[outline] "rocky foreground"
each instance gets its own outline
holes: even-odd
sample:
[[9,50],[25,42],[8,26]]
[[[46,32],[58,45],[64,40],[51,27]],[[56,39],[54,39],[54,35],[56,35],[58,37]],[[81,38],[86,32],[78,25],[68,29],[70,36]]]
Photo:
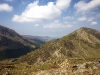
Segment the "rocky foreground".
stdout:
[[[51,68],[46,69],[46,70],[42,68],[42,69],[37,68],[37,69],[34,70],[33,68],[35,67],[32,65],[25,65],[25,63],[23,63],[23,68],[22,66],[21,68],[22,65],[16,64],[15,63],[11,64],[2,64],[0,67],[0,75],[100,75],[100,58],[96,59],[90,58],[92,59],[71,59],[63,61],[59,64],[58,63],[58,67],[56,66],[52,66]],[[56,65],[56,63],[54,64]]]
[[[58,68],[47,70],[42,71],[34,72],[31,74],[29,75],[100,75],[100,60],[96,60],[95,62],[91,61],[83,63],[75,63],[75,64],[71,62],[73,64],[69,64],[68,61],[64,61],[60,66],[62,67],[60,68],[56,69]],[[79,59],[75,61],[81,60]],[[83,61],[84,61],[84,60],[83,59]]]

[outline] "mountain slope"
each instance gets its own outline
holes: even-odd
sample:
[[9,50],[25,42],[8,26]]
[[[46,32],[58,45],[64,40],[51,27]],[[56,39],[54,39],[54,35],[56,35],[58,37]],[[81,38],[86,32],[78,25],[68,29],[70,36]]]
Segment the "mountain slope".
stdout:
[[50,41],[48,42],[37,50],[27,54],[26,56],[20,58],[19,61],[22,62],[26,62],[30,64],[39,63],[41,62],[39,61],[44,62],[46,62],[50,60],[51,60],[52,63],[52,60],[63,58],[100,58],[100,32],[96,30],[88,28],[83,27],[73,32],[68,35],[63,37],[60,39],[54,41]]
[[17,33],[13,30],[6,27],[0,25],[0,59],[12,58],[21,56],[22,55],[26,54],[26,53],[31,51],[31,50],[36,48],[35,43],[36,42],[31,42],[31,41],[23,37]]
[[45,44],[38,49],[27,54],[28,55],[23,56],[18,59],[7,60],[0,62],[0,74],[3,75],[3,74],[8,75],[99,75],[100,73],[100,37],[100,32],[96,30],[88,28],[83,27],[71,33],[70,34],[59,39],[50,41]]

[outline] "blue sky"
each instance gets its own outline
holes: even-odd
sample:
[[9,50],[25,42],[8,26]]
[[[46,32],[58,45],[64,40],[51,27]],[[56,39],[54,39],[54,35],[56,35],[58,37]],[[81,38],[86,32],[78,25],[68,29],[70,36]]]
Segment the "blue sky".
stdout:
[[81,27],[87,27],[96,29],[100,31],[100,0],[0,0],[0,25],[2,25],[10,28],[14,30],[20,34],[23,35],[33,35],[44,36],[57,37],[61,37],[68,34]]

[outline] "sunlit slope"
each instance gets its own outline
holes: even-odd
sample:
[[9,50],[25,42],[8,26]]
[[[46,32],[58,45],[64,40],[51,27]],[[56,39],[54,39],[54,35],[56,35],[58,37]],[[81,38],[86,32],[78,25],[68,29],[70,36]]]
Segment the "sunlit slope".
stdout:
[[50,61],[53,62],[51,61],[63,58],[83,58],[81,59],[86,58],[100,58],[100,32],[94,29],[92,29],[83,27],[71,33],[70,34],[63,37],[59,39],[52,41],[48,42],[40,48],[37,50],[27,54],[26,56],[21,57],[18,61],[22,62],[26,62],[30,64],[39,63]]

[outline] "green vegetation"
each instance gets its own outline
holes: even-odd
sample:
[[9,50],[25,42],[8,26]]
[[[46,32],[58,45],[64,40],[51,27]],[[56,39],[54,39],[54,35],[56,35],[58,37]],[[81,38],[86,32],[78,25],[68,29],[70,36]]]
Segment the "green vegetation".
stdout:
[[26,63],[9,63],[1,62],[0,65],[0,75],[4,74],[8,73],[6,74],[12,75],[16,75],[29,74],[35,71],[43,70],[47,70],[53,68],[58,68],[59,66],[55,64],[45,63],[41,65],[30,65]]
[[[96,30],[88,28],[79,28],[81,29],[77,30],[74,32],[68,35],[61,38],[62,39],[50,41],[45,44],[38,49],[30,53],[29,53],[25,56],[21,57],[18,61],[22,62],[26,62],[30,64],[33,64],[37,62],[39,58],[42,62],[45,62],[49,60],[53,60],[51,59],[55,58],[53,59],[58,58],[62,58],[60,57],[67,58],[82,58],[80,59],[85,58],[85,59],[90,58],[100,58],[100,49],[99,51],[100,47],[100,39],[99,39],[96,37],[94,36],[97,34],[99,34],[98,37],[100,36],[100,32],[97,32]],[[99,41],[94,41],[94,40],[98,40]],[[96,34],[95,33],[94,31],[96,31]],[[93,30],[93,34],[92,32]]]

